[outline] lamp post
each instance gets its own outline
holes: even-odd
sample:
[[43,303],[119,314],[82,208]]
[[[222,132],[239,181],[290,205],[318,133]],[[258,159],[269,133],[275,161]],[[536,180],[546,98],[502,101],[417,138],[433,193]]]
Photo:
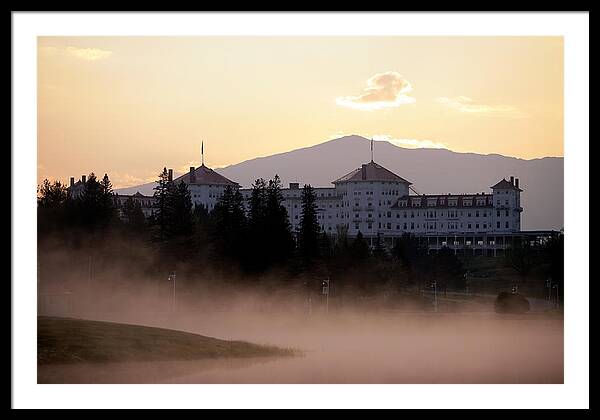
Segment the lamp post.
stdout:
[[322,281],[322,295],[323,293],[326,297],[326,314],[328,314],[329,310],[328,311],[329,303],[329,295],[330,281],[329,276],[327,279]]
[[433,288],[434,292],[434,311],[436,312],[438,311],[437,292],[437,281],[434,280],[431,286]]
[[168,277],[168,281],[172,281],[173,288],[172,289],[172,296],[171,307],[171,311],[173,314],[175,310],[175,306],[176,280],[176,273],[175,271],[170,275]]

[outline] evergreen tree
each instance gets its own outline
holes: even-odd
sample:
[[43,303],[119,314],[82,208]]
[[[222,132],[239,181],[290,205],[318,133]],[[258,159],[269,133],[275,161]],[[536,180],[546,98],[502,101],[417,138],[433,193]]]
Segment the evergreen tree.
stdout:
[[453,250],[447,247],[442,247],[437,253],[429,258],[430,262],[429,266],[429,270],[433,279],[437,282],[438,286],[445,294],[448,288],[450,287],[454,289],[464,289],[465,285],[465,280],[464,275],[465,271],[461,261],[456,256]]
[[381,260],[387,258],[388,254],[387,250],[383,241],[382,235],[377,235],[377,236],[373,250],[373,256],[377,259]]
[[213,240],[220,255],[240,263],[242,262],[246,235],[246,217],[244,207],[243,197],[241,193],[238,189],[231,186],[227,186],[215,207],[212,214],[214,221]]
[[266,229],[267,184],[264,179],[260,178],[253,183],[249,202],[248,217],[248,248],[245,254],[245,268],[250,271],[262,271],[268,267],[268,262],[266,258],[266,251],[268,240],[265,235]]
[[123,205],[122,210],[126,225],[131,231],[136,232],[141,232],[145,225],[145,216],[142,209],[140,202],[129,197]]
[[332,249],[331,240],[323,228],[319,236],[319,254],[323,259],[327,260],[331,258],[332,254]]
[[38,189],[38,196],[37,200],[38,204],[38,233],[41,237],[46,232],[54,230],[62,230],[73,222],[73,218],[69,217],[70,203],[67,187],[59,181],[55,181],[52,183],[46,178]]
[[275,175],[273,179],[269,181],[266,190],[266,204],[264,210],[264,215],[265,219],[263,224],[265,228],[264,232],[266,249],[265,253],[270,264],[279,264],[287,260],[292,253],[294,244],[287,212],[286,208],[283,204],[284,198],[281,190],[282,186],[279,176]]
[[100,223],[103,206],[103,196],[102,187],[93,172],[88,175],[82,192],[78,198],[80,213],[84,227],[94,230]]
[[106,228],[113,220],[116,215],[116,207],[114,201],[114,196],[112,190],[112,186],[106,173],[100,183],[93,172],[88,176],[81,194],[77,197],[76,214],[80,216],[83,226],[89,229],[93,230]]
[[100,199],[101,224],[105,226],[114,220],[116,216],[116,211],[115,198],[113,190],[112,184],[106,172],[100,184]]
[[350,247],[350,254],[354,263],[357,263],[365,260],[370,256],[369,246],[365,240],[361,232],[359,231],[356,236]]
[[261,234],[264,230],[264,226],[262,226],[265,220],[266,213],[267,193],[267,185],[264,179],[260,178],[253,183],[250,200],[248,217],[250,226],[253,234]]
[[161,241],[165,240],[168,234],[168,225],[172,212],[171,212],[169,196],[172,189],[172,183],[169,179],[166,166],[158,176],[157,184],[154,188],[154,196],[156,199],[156,210],[154,218],[159,230],[159,238]]
[[417,237],[408,233],[404,233],[400,238],[396,240],[392,253],[395,258],[403,265],[408,272],[414,274],[422,268],[427,255],[427,247],[423,246]]
[[505,260],[506,264],[514,269],[523,276],[527,276],[534,265],[535,252],[534,251],[527,241],[524,241],[519,238],[515,238],[512,246],[505,251]]
[[202,204],[195,204],[193,210],[193,218],[195,226],[203,224],[207,222],[209,218],[209,213],[207,207]]
[[167,190],[167,207],[169,210],[169,218],[166,224],[168,228],[168,233],[169,237],[188,236],[192,231],[192,207],[191,194],[187,185],[181,180],[177,186],[172,185]]
[[59,181],[54,181],[52,184],[48,179],[44,179],[41,186],[38,187],[38,206],[48,208],[52,207],[56,208],[64,204],[68,198],[68,190],[66,186]]
[[309,185],[304,185],[301,198],[301,204],[302,208],[301,213],[300,228],[298,232],[298,248],[299,254],[304,263],[309,266],[319,257],[319,235],[320,229],[317,217],[317,213],[316,196],[313,188]]

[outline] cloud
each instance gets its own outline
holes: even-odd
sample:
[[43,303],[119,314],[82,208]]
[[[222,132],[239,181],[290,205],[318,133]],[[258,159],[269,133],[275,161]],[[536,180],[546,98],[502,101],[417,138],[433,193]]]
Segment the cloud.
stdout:
[[124,188],[143,184],[155,181],[158,177],[158,171],[156,171],[156,175],[151,175],[149,174],[145,177],[137,176],[129,173],[113,172],[108,173],[110,179],[113,185],[113,188]]
[[96,48],[81,48],[70,46],[65,50],[68,55],[81,59],[88,61],[94,61],[108,58],[114,53],[108,50],[104,50]]
[[466,96],[458,96],[453,98],[443,97],[438,97],[436,100],[438,103],[461,112],[468,113],[475,115],[496,116],[503,116],[517,118],[526,117],[516,107],[507,105],[491,105],[478,101]]
[[336,103],[341,106],[362,110],[376,110],[390,108],[395,108],[405,104],[410,104],[416,102],[415,98],[406,95],[412,91],[412,85],[398,73],[393,71],[390,71],[382,73],[376,74],[367,80],[367,86],[359,96],[348,96],[336,98]]
[[190,161],[189,161],[183,165],[177,168],[177,173],[184,174],[188,172],[189,172],[189,168],[193,166],[193,167],[197,168],[201,165],[201,161],[192,160]]
[[415,139],[399,138],[395,138],[389,135],[385,134],[379,135],[373,135],[372,137],[374,141],[386,141],[397,146],[407,148],[425,148],[444,149],[448,149],[448,146],[444,143],[426,139],[424,140]]
[[95,48],[83,48],[72,46],[65,47],[45,46],[40,46],[38,51],[41,57],[47,57],[67,56],[88,61],[95,61],[109,58],[113,53],[112,51]]

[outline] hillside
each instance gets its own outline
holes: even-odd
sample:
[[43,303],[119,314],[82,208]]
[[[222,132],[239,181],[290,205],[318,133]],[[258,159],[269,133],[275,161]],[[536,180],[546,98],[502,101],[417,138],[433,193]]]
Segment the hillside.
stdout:
[[[523,230],[550,229],[559,229],[563,227],[564,171],[562,158],[550,157],[528,160],[494,154],[459,153],[443,149],[409,149],[396,146],[388,142],[375,142],[375,161],[413,183],[413,187],[421,194],[490,192],[489,187],[504,177],[514,176],[520,179],[523,207],[522,224]],[[313,146],[265,157],[260,157],[218,169],[219,173],[247,188],[258,178],[271,178],[277,173],[284,183],[295,182],[306,183],[316,186],[330,186],[332,181],[344,175],[370,160],[369,140],[360,136],[346,136]],[[139,191],[145,194],[152,194],[153,183],[140,186],[120,189],[119,193],[130,194]]]

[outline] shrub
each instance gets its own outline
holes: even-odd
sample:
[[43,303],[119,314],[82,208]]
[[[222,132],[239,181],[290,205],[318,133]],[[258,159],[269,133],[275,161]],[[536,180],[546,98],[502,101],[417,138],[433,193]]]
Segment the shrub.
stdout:
[[517,293],[501,292],[496,299],[495,304],[495,311],[498,313],[527,313],[530,309],[530,305],[528,300],[523,296]]

